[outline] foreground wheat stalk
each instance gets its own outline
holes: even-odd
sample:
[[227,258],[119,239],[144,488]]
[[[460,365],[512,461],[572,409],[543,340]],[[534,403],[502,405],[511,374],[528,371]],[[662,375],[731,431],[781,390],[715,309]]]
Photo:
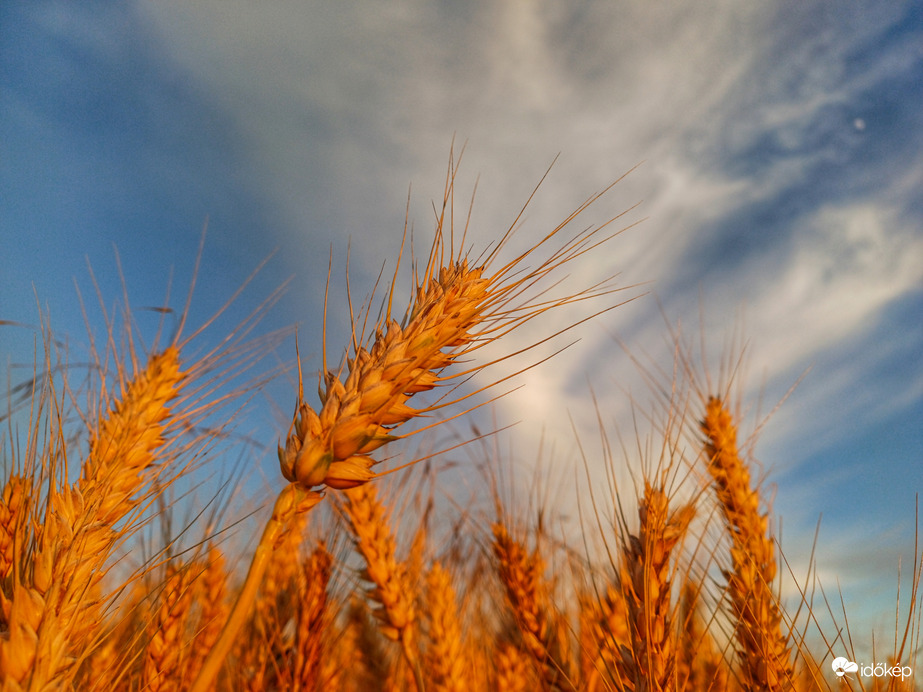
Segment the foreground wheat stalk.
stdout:
[[750,473],[737,448],[737,432],[731,412],[720,398],[712,397],[707,401],[705,418],[700,426],[705,435],[708,466],[731,539],[732,570],[724,572],[735,619],[735,632],[741,669],[741,683],[746,690],[786,690],[791,688],[793,673],[788,642],[781,629],[782,615],[771,587],[776,575],[775,545],[769,533],[768,516],[759,512],[759,493],[751,487]]
[[[56,465],[64,450],[54,446],[46,450],[42,469],[48,468],[49,487],[44,516],[34,518],[35,537],[22,536],[15,562],[23,567],[13,577],[12,598],[4,606],[10,636],[0,639],[0,658],[4,690],[39,690],[67,679],[73,672],[81,642],[87,641],[98,617],[91,594],[102,575],[102,569],[126,529],[117,530],[114,525],[135,509],[141,501],[140,494],[148,481],[171,413],[166,404],[178,394],[184,374],[179,365],[179,352],[174,346],[150,357],[146,367],[123,386],[122,396],[97,426],[80,479],[72,486],[58,481]],[[28,562],[23,553],[30,550]]]
[[310,491],[291,483],[280,493],[254,554],[247,576],[229,616],[215,644],[207,656],[190,690],[194,692],[204,692],[213,688],[214,682],[237,634],[248,618],[251,604],[255,601],[258,590],[267,566],[271,560],[273,551],[278,549],[293,521],[316,505],[323,497],[318,493]]
[[[492,272],[492,266],[516,229],[515,222],[490,252],[473,261],[467,254],[464,233],[456,251],[451,211],[456,170],[450,161],[442,210],[425,267],[415,276],[413,296],[400,323],[392,313],[397,267],[386,304],[369,337],[365,330],[371,305],[353,323],[352,352],[336,372],[327,368],[326,343],[319,391],[321,406],[318,412],[305,402],[299,361],[299,386],[295,413],[285,444],[277,449],[282,473],[290,484],[283,493],[299,493],[314,505],[322,496],[312,489],[321,486],[341,490],[358,487],[374,479],[372,452],[399,438],[394,430],[408,421],[466,399],[470,395],[448,394],[437,404],[415,409],[408,404],[412,397],[516,355],[511,352],[489,363],[480,363],[462,371],[442,374],[447,367],[548,311],[585,300],[612,294],[611,279],[560,298],[547,298],[544,280],[551,274],[617,234],[601,237],[600,231],[613,221],[577,233],[530,268],[525,265],[603,193],[591,197],[565,220],[518,257]],[[274,511],[228,622],[192,688],[194,692],[209,690],[233,640],[251,610],[265,564],[263,541],[275,541],[285,529],[286,513]]]

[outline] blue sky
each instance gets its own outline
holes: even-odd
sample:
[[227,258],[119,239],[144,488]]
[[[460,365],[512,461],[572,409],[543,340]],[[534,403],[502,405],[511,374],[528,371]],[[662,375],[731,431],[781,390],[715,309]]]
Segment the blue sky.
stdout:
[[[264,331],[298,324],[308,368],[318,367],[319,319],[329,250],[334,252],[331,340],[345,335],[342,268],[350,238],[352,285],[368,289],[383,260],[394,261],[411,184],[410,215],[419,234],[431,229],[431,201],[440,199],[450,142],[468,142],[460,177],[460,199],[479,181],[470,238],[481,248],[505,230],[555,155],[561,155],[529,213],[521,239],[547,230],[588,196],[642,161],[587,217],[598,222],[642,201],[625,222],[644,221],[578,267],[577,276],[603,276],[618,270],[624,285],[647,281],[650,294],[577,330],[581,341],[553,363],[521,378],[525,387],[497,405],[500,422],[519,420],[510,444],[526,458],[541,435],[568,469],[576,457],[570,414],[587,440],[596,434],[586,384],[591,379],[607,419],[628,424],[628,390],[644,403],[645,385],[614,339],[670,368],[664,317],[696,336],[701,306],[713,356],[741,321],[748,344],[748,395],[771,407],[807,369],[811,370],[763,431],[756,453],[777,489],[773,507],[783,520],[783,549],[802,572],[819,515],[823,515],[817,566],[827,588],[845,587],[851,618],[889,628],[898,560],[912,559],[915,494],[923,487],[923,92],[923,7],[920,3],[714,2],[704,5],[590,2],[572,10],[553,3],[318,2],[166,1],[125,3],[7,2],[0,4],[0,319],[36,325],[38,302],[50,312],[52,327],[78,349],[87,343],[74,285],[92,297],[88,261],[109,303],[121,293],[112,247],[117,247],[133,306],[161,306],[171,271],[175,306],[180,308],[206,218],[208,233],[191,320],[203,319],[226,300],[264,257],[276,252],[228,317],[231,325],[289,276],[289,291],[261,324]],[[0,346],[4,363],[31,363],[33,331],[4,326]],[[268,406],[245,424],[272,449],[280,423]],[[290,397],[284,384],[266,395],[287,411]],[[267,478],[276,472],[272,453],[265,458]],[[142,329],[155,322],[141,311]]]

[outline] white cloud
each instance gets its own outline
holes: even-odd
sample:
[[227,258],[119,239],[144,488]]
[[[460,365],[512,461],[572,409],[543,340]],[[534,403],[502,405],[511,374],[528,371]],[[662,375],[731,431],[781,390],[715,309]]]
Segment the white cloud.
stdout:
[[754,316],[755,348],[770,353],[777,372],[786,372],[795,364],[805,362],[810,356],[872,325],[878,312],[891,301],[917,286],[923,277],[923,266],[915,259],[923,255],[923,238],[902,224],[896,212],[870,203],[822,207],[812,212],[793,233],[793,250],[781,256],[774,254],[755,256],[728,279],[724,290],[729,295],[732,286],[742,287],[749,302],[748,312]]

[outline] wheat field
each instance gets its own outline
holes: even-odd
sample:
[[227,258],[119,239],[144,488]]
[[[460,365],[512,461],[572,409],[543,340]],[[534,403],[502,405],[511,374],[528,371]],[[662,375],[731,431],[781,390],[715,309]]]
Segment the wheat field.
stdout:
[[[681,336],[647,416],[659,434],[627,483],[618,444],[586,466],[606,468],[611,484],[584,494],[579,543],[558,536],[540,485],[500,458],[487,435],[475,429],[457,444],[478,461],[481,505],[446,502],[440,463],[447,453],[421,452],[435,428],[463,429],[467,414],[503,395],[525,369],[546,367],[542,357],[512,346],[511,333],[555,312],[570,326],[603,316],[630,296],[611,279],[558,294],[558,282],[577,258],[617,246],[618,221],[580,229],[580,214],[601,197],[596,194],[516,257],[506,255],[516,224],[488,249],[471,248],[451,216],[455,165],[450,163],[443,206],[429,250],[418,257],[405,232],[394,266],[410,265],[413,287],[407,304],[397,305],[398,270],[377,296],[351,308],[352,341],[327,354],[326,333],[316,398],[306,392],[300,357],[295,352],[296,404],[289,420],[267,436],[278,439],[279,490],[260,530],[236,544],[227,537],[251,524],[235,522],[237,493],[221,491],[194,522],[182,516],[185,480],[212,464],[226,429],[207,422],[227,415],[262,383],[228,384],[291,334],[254,335],[255,321],[244,323],[211,351],[188,348],[205,325],[142,341],[129,311],[106,318],[106,341],[93,345],[93,367],[81,378],[47,326],[31,380],[9,387],[8,424],[3,441],[0,504],[0,676],[2,692],[54,690],[319,690],[372,691],[633,690],[915,690],[919,653],[919,560],[913,564],[909,614],[896,624],[893,647],[880,653],[880,676],[833,672],[835,657],[854,655],[848,630],[818,631],[816,613],[834,608],[802,584],[799,598],[781,598],[779,584],[785,569],[765,488],[752,459],[753,439],[742,435],[741,379],[733,368],[715,379],[701,368]],[[524,502],[511,500],[529,486],[536,492]]]

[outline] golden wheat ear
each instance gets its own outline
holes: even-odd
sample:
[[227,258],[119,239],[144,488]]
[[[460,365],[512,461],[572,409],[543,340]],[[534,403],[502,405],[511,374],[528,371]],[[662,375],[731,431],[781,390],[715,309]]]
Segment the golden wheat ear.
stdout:
[[[304,401],[300,362],[298,401],[288,437],[277,449],[282,473],[288,481],[310,488],[323,485],[342,490],[365,484],[376,477],[372,452],[399,438],[397,429],[412,420],[456,404],[515,375],[501,378],[474,393],[460,394],[456,386],[444,392],[438,403],[416,408],[410,405],[416,395],[470,378],[475,373],[528,350],[590,318],[576,320],[519,352],[509,351],[488,362],[475,361],[465,369],[456,371],[447,368],[502,338],[529,321],[578,302],[603,299],[615,292],[614,277],[555,298],[548,293],[573,261],[610,240],[618,233],[604,234],[610,222],[563,237],[571,222],[604,194],[592,196],[560,224],[517,257],[498,268],[500,250],[506,246],[519,222],[513,224],[491,251],[474,261],[461,245],[456,250],[453,228],[445,228],[447,207],[451,212],[456,170],[450,162],[443,207],[425,266],[415,271],[412,296],[401,320],[393,312],[393,299],[400,259],[381,315],[367,335],[371,304],[353,318],[352,351],[337,371],[327,369],[326,343],[319,388],[321,406],[317,411]],[[605,305],[596,315],[616,306]]]
[[630,623],[625,595],[616,583],[608,583],[603,590],[596,587],[587,589],[580,597],[580,621],[581,673],[585,688],[590,692],[602,689],[616,689],[627,684],[629,677],[623,663],[623,650],[631,650]]
[[774,542],[769,529],[769,515],[761,511],[759,493],[752,485],[750,471],[737,446],[737,427],[732,413],[720,397],[709,397],[700,427],[705,438],[705,453],[714,489],[731,542],[731,570],[726,571],[727,591],[731,603],[741,682],[745,690],[789,690],[793,680],[793,669],[788,638],[782,631],[782,613],[773,589],[777,568]]
[[194,592],[193,585],[198,571],[193,565],[169,564],[167,578],[160,595],[158,607],[151,625],[151,634],[145,651],[142,680],[143,688],[156,692],[171,692],[179,690],[189,651],[186,645],[188,638],[188,619],[192,609]]
[[671,510],[669,497],[662,486],[652,486],[646,481],[638,512],[640,520],[638,535],[629,535],[623,547],[621,570],[621,586],[627,606],[630,637],[630,646],[622,649],[622,666],[636,689],[665,692],[673,687],[675,680],[676,642],[672,595],[675,553],[678,548],[695,513],[695,505],[691,503]]
[[576,668],[573,664],[566,631],[560,625],[558,616],[553,610],[552,595],[544,574],[545,564],[538,549],[529,552],[523,543],[512,536],[504,523],[498,522],[493,525],[493,551],[498,575],[504,588],[508,605],[519,630],[522,648],[531,656],[547,690],[576,690]]
[[534,672],[531,658],[517,646],[509,642],[502,642],[497,649],[494,661],[493,688],[500,692],[530,692],[535,689],[541,684]]
[[230,608],[227,602],[228,590],[228,576],[225,557],[219,548],[211,546],[205,555],[196,583],[196,597],[199,602],[198,616],[193,639],[185,666],[184,679],[188,681],[194,680],[200,670],[205,657],[216,641]]
[[16,635],[0,642],[0,660],[18,662],[4,667],[7,683],[38,688],[47,684],[62,684],[76,674],[76,664],[81,658],[70,655],[98,636],[99,618],[92,594],[97,593],[104,566],[128,529],[115,525],[139,507],[160,447],[164,444],[163,430],[172,421],[168,403],[177,395],[184,377],[175,347],[151,355],[145,368],[128,380],[91,437],[90,454],[74,487],[57,477],[66,472],[66,446],[56,439],[43,451],[41,472],[47,475],[49,486],[44,514],[34,516],[31,525],[36,533],[26,536],[14,579],[16,585],[9,603],[8,623],[16,625]]
[[396,557],[396,542],[386,519],[384,506],[378,498],[376,488],[371,485],[362,485],[346,492],[342,510],[357,550],[364,560],[363,579],[373,585],[367,593],[369,599],[380,605],[373,612],[385,637],[400,644],[403,655],[414,676],[419,692],[423,692],[424,684],[419,656],[417,611],[413,586],[408,574],[408,566]]
[[330,609],[328,601],[328,586],[332,570],[333,558],[323,543],[318,543],[302,565],[298,576],[293,663],[291,667],[290,689],[303,691],[318,690],[322,679],[321,659],[323,654],[323,643],[330,630]]
[[426,618],[429,624],[427,635],[429,644],[424,658],[426,674],[428,681],[427,688],[437,692],[465,692],[468,688],[468,682],[473,676],[468,660],[456,594],[450,573],[438,561],[433,563],[426,575],[425,601],[427,606]]
[[676,661],[677,673],[675,677],[679,688],[690,691],[701,690],[724,690],[728,688],[729,668],[709,626],[714,625],[715,619],[706,620],[706,616],[701,612],[703,584],[687,578],[681,588],[679,640]]

